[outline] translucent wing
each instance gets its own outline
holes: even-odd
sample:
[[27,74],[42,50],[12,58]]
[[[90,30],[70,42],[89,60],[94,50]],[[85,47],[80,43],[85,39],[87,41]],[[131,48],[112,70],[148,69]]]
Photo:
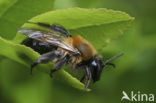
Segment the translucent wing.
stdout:
[[32,39],[40,41],[49,45],[53,45],[61,48],[74,53],[80,53],[77,49],[73,47],[70,43],[66,42],[64,38],[65,38],[64,36],[60,35],[60,33],[53,31],[44,31],[36,29],[28,28],[20,28],[18,32],[22,34],[26,35],[30,38],[32,38]]

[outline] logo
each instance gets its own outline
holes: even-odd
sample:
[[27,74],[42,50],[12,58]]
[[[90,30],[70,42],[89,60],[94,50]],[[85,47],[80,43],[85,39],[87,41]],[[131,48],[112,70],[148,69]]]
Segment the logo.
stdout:
[[122,91],[122,95],[123,95],[121,99],[121,101],[127,100],[130,101],[139,101],[144,102],[142,101],[146,102],[144,101],[149,102],[154,102],[155,99],[154,94],[150,93],[152,94],[148,94],[142,93],[139,91],[136,93],[133,91],[132,90],[130,94],[128,94],[124,91]]

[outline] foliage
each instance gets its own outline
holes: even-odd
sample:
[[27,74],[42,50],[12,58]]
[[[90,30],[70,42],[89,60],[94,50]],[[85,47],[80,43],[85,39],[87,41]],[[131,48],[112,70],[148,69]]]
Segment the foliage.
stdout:
[[[0,88],[1,91],[0,96],[1,102],[33,103],[58,102],[69,102],[74,101],[77,103],[89,102],[90,103],[107,102],[109,103],[120,102],[121,91],[135,88],[135,90],[143,90],[146,88],[153,88],[156,86],[153,79],[154,77],[155,69],[150,69],[155,66],[154,60],[155,52],[155,30],[146,25],[146,29],[141,23],[147,24],[152,21],[147,15],[151,14],[146,12],[142,5],[147,3],[143,0],[139,7],[142,12],[138,12],[138,9],[133,10],[136,4],[132,6],[133,1],[128,2],[128,1],[119,0],[118,2],[111,0],[96,0],[98,1],[90,0],[65,0],[64,5],[62,5],[63,1],[59,0],[56,0],[53,7],[53,0],[36,0],[32,1],[28,0],[27,1],[21,0],[2,0],[0,3],[0,40]],[[20,44],[26,37],[18,33],[16,34],[18,28],[23,27],[29,27],[41,29],[45,29],[32,24],[24,23],[28,20],[34,22],[42,22],[50,24],[56,23],[62,25],[70,31],[74,35],[79,34],[89,41],[96,47],[97,51],[101,53],[103,57],[107,58],[120,52],[125,52],[125,56],[115,61],[117,65],[117,70],[109,70],[106,68],[100,81],[89,88],[93,88],[93,90],[87,93],[80,91],[83,90],[84,84],[80,83],[71,72],[67,72],[68,67],[56,72],[53,79],[50,78],[48,74],[53,65],[52,63],[40,65],[35,68],[32,76],[30,76],[30,64],[39,57],[39,54],[35,52],[30,48]],[[107,9],[103,9],[103,7],[111,8],[128,12],[136,17],[136,21],[127,33],[122,38],[121,36],[130,25],[134,18],[123,12]],[[75,8],[76,6],[88,8],[89,9],[79,8]],[[151,18],[156,17],[152,13]],[[141,76],[139,80],[138,74]],[[52,11],[52,8],[57,9]],[[45,73],[38,72],[38,70],[43,72]],[[69,7],[75,7],[73,8],[67,8]],[[148,78],[144,78],[148,76]]]
[[[112,10],[100,9],[86,9],[74,8],[70,8],[72,9],[58,10],[54,11],[45,13],[31,19],[30,21],[33,22],[42,22],[52,24],[57,23],[55,24],[60,24],[62,25],[73,32],[78,30],[79,32],[83,32],[82,36],[88,37],[88,41],[89,40],[95,44],[99,44],[100,45],[95,45],[95,47],[100,48],[105,44],[105,42],[110,40],[111,39],[116,37],[117,36],[116,32],[118,31],[121,33],[133,19],[128,15],[124,13],[120,12],[116,12]],[[31,64],[32,62],[34,60],[38,58],[40,56],[39,55],[29,48],[24,46],[21,46],[17,44],[14,44],[11,42],[4,41],[1,37],[1,43],[0,41],[1,47],[2,50],[1,50],[0,54],[18,62],[23,64],[27,66]],[[83,87],[81,83],[77,80],[73,78],[73,79],[69,76],[64,73],[61,74],[64,74],[59,76],[65,76],[61,79],[65,80],[72,81],[70,85],[74,82],[75,87],[80,86],[77,88],[83,89]],[[17,35],[14,40],[15,42],[19,41],[23,41],[24,40],[19,38],[25,38],[24,35],[18,34]],[[25,25],[22,27],[30,27],[34,28],[36,27],[29,26]],[[96,35],[93,34],[93,32],[96,32]],[[43,68],[46,70],[47,67]],[[105,32],[105,34],[103,33],[101,32]],[[89,33],[86,32],[89,31]],[[108,34],[107,35],[107,36],[104,35]],[[98,39],[101,38],[101,40]],[[92,39],[91,37],[92,35]]]
[[13,39],[19,27],[25,22],[29,19],[38,14],[40,14],[49,10],[52,10],[53,2],[53,0],[35,0],[26,0],[28,1],[22,0],[1,0],[0,3],[0,32],[0,36],[7,39]]

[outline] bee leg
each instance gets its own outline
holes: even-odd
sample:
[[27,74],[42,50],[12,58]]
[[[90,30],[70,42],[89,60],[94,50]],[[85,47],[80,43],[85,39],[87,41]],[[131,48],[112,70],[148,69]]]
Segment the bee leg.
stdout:
[[115,64],[111,63],[106,63],[106,65],[109,65],[115,68],[117,66]]
[[90,83],[91,77],[91,73],[90,69],[86,66],[85,71],[86,69],[86,81],[84,90],[86,90],[88,87]]
[[67,63],[67,62],[69,59],[70,58],[69,55],[66,55],[66,56],[56,63],[55,67],[52,69],[51,68],[50,77],[52,77],[53,72],[57,71],[57,70],[61,69],[62,66],[66,63]]
[[67,37],[71,37],[72,36],[69,32],[69,31],[64,28],[63,26],[57,24],[49,25],[51,24],[42,23],[38,22],[38,23],[29,22],[28,20],[28,23],[36,24],[40,26],[48,28],[61,33],[65,34]]
[[56,51],[52,51],[44,54],[39,57],[39,59],[34,62],[31,66],[31,75],[32,73],[32,69],[40,63],[49,63],[47,62],[54,60],[52,59],[58,58],[65,53],[61,50],[54,50]]

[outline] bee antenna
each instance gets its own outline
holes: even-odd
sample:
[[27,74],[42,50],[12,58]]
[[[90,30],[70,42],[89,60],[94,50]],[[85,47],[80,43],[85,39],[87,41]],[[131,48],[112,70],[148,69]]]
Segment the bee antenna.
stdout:
[[122,53],[120,54],[115,56],[111,58],[104,62],[103,66],[110,62],[111,61],[115,59],[124,55],[126,53]]

